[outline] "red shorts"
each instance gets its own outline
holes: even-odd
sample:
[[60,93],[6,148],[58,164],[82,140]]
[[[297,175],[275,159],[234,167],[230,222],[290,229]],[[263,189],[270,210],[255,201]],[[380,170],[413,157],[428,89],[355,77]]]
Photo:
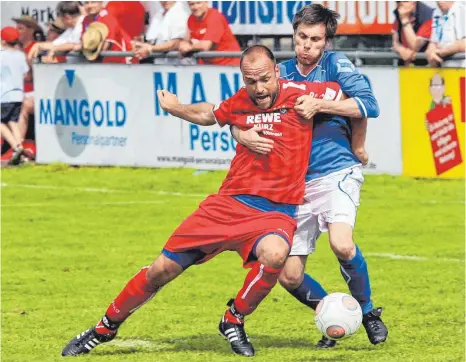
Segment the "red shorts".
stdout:
[[[185,268],[193,264],[200,264],[205,262],[220,253],[227,250],[238,252],[242,256],[244,268],[256,259],[250,260],[251,254],[256,241],[269,234],[278,234],[286,240],[291,248],[294,233],[296,229],[296,223],[294,219],[282,212],[263,212],[247,206],[230,196],[214,194],[208,197],[200,204],[197,210],[186,219],[175,231],[164,246],[163,254],[180,264]],[[184,260],[180,261],[180,255]]]

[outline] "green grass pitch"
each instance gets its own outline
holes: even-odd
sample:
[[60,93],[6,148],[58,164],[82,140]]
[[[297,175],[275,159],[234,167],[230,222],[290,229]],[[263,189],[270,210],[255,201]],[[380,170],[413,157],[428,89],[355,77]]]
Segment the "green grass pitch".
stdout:
[[[60,165],[22,167],[2,170],[2,243],[1,248],[2,314],[1,353],[3,361],[62,361],[61,351],[68,340],[97,322],[111,300],[141,267],[150,264],[174,229],[208,194],[216,192],[225,173],[221,172],[198,173],[188,169],[72,168]],[[313,346],[320,336],[314,324],[312,311],[296,301],[278,285],[254,314],[247,319],[246,326],[257,352],[254,361],[464,361],[465,284],[464,243],[464,181],[417,180],[391,176],[367,176],[363,189],[355,236],[368,262],[375,305],[384,307],[384,319],[389,329],[389,340],[383,345],[371,346],[362,327],[354,337],[341,342],[333,351],[316,350]],[[227,302],[239,289],[246,273],[238,256],[230,251],[203,265],[193,267],[163,290],[123,325],[116,341],[99,347],[79,361],[237,361],[243,358],[232,354],[228,343],[217,334],[217,325]],[[327,235],[322,235],[316,253],[309,258],[307,269],[329,292],[348,291],[339,271],[339,265],[329,248]]]

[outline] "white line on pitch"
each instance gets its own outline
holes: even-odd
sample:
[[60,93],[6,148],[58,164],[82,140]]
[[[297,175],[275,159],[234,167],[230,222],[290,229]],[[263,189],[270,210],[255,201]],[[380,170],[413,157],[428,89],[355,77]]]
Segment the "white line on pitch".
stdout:
[[[130,193],[133,191],[127,190],[122,190],[103,188],[92,188],[74,187],[43,185],[16,184],[1,183],[1,187],[11,187],[24,188],[39,189],[62,190],[80,191],[87,192],[114,193]],[[178,192],[158,191],[146,190],[141,190],[144,192],[160,195],[172,196],[191,197],[205,197],[207,194],[182,193]]]
[[55,203],[51,202],[47,203],[38,203],[16,204],[4,204],[0,207],[47,207],[72,206],[70,207],[77,206],[104,206],[131,205],[154,204],[162,204],[167,202],[159,200],[153,200],[151,201],[128,201],[106,202],[100,202],[78,203]]
[[363,254],[367,256],[374,257],[387,258],[397,260],[421,261],[429,261],[456,262],[463,263],[466,261],[462,259],[450,258],[432,258],[416,256],[408,255],[402,255],[387,253],[365,253]]

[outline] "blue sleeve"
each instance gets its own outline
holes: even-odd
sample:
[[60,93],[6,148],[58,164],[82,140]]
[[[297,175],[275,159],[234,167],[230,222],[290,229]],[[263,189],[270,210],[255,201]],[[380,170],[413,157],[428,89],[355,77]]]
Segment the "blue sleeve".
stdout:
[[349,59],[341,53],[333,53],[329,58],[329,63],[327,68],[330,73],[329,78],[330,81],[336,81],[340,86],[344,93],[355,100],[359,107],[361,114],[364,118],[377,118],[380,114],[378,103],[374,95],[368,78],[360,73]]

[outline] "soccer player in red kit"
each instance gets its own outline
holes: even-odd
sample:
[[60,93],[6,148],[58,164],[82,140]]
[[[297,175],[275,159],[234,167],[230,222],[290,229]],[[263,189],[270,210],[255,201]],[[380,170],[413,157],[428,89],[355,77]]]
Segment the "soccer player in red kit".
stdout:
[[272,52],[264,46],[256,45],[246,50],[241,59],[241,69],[246,86],[216,107],[207,103],[180,105],[176,96],[164,90],[158,91],[158,97],[162,108],[175,116],[200,125],[228,124],[247,129],[259,124],[264,130],[264,135],[274,140],[274,149],[269,155],[257,155],[242,145],[238,145],[230,170],[217,194],[209,196],[202,202],[197,210],[182,222],[166,243],[161,253],[151,266],[142,268],[131,280],[111,304],[97,326],[87,330],[71,340],[62,352],[64,356],[86,353],[100,343],[112,340],[122,322],[158,292],[160,288],[174,279],[192,264],[200,264],[226,250],[235,251],[242,257],[244,267],[251,268],[241,289],[221,319],[219,326],[220,333],[228,339],[234,352],[244,356],[254,356],[254,349],[248,338],[244,328],[244,317],[252,313],[275,285],[289,252],[296,226],[293,216],[297,205],[303,202],[305,179],[310,151],[312,134],[312,122],[303,121],[294,109],[297,97],[308,93],[315,97],[336,100],[342,95],[338,83],[302,83],[279,80],[279,70]]

